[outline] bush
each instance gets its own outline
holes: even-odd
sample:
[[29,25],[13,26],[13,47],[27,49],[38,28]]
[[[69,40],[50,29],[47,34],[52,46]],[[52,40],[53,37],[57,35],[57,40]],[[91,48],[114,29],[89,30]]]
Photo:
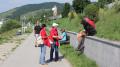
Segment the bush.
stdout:
[[76,12],[72,11],[70,12],[69,12],[68,16],[70,21],[76,17],[77,17],[77,16]]
[[0,35],[0,44],[6,42],[12,38],[14,36],[15,36],[18,29],[14,29],[7,31],[1,34]]
[[80,19],[83,19],[85,17],[85,13],[80,13],[82,14],[78,14]]
[[118,12],[116,13],[120,12],[120,2],[116,2],[114,6],[115,12]]
[[28,27],[25,32],[26,33],[31,33],[32,32],[32,28],[30,27]]
[[14,28],[18,28],[21,27],[20,23],[18,23],[18,21],[10,19],[11,20],[7,20],[2,26],[0,31],[3,32],[14,29]]
[[98,18],[99,7],[97,7],[97,6],[93,4],[90,4],[86,6],[84,10],[86,16],[87,16],[92,19],[96,18],[97,20]]

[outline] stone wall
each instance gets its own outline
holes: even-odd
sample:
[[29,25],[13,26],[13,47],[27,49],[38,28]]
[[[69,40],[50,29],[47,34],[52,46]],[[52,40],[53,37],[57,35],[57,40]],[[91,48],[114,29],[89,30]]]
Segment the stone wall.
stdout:
[[[120,67],[120,43],[116,42],[114,42],[107,40],[99,38],[92,36],[91,38],[90,36],[85,38],[85,44],[84,42],[85,46],[85,51],[84,52],[86,56],[92,59],[97,63],[99,67]],[[76,37],[77,33],[73,32],[67,32],[67,33],[70,37],[70,41],[71,47],[72,45],[75,49],[78,45],[77,38]]]

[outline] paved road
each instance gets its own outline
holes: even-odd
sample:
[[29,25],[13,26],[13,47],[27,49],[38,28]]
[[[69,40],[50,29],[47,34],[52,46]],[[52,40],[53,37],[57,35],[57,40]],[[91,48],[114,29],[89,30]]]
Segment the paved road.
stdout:
[[[26,39],[21,45],[21,46],[16,49],[8,58],[1,66],[0,64],[0,67],[41,67],[39,63],[39,55],[40,55],[39,51],[40,49],[39,48],[35,48],[34,45],[34,37],[32,33],[27,39],[26,37]],[[52,62],[48,63],[48,67],[71,67],[71,66],[67,60],[63,58],[61,58],[61,61],[57,62]],[[49,58],[49,53],[50,49],[48,48],[47,47],[46,56],[46,60],[50,59]],[[60,55],[61,57],[63,56],[61,55]]]

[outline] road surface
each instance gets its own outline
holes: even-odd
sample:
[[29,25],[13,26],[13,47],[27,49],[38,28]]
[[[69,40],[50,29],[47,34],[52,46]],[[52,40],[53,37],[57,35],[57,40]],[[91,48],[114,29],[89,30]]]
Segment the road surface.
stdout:
[[[39,63],[40,50],[39,46],[38,48],[34,47],[34,38],[33,33],[28,37],[27,37],[25,41],[10,55],[4,62],[4,63],[0,65],[0,67],[41,67],[41,65]],[[49,62],[47,67],[72,67],[70,63],[64,58],[63,58],[61,54],[60,53],[60,58],[61,60],[57,62]],[[49,60],[49,56],[50,48],[47,48],[46,55],[46,61]]]

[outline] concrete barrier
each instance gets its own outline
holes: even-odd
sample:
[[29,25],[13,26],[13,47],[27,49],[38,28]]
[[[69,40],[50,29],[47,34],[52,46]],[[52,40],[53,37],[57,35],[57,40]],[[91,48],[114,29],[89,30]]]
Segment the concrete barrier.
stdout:
[[[91,37],[86,37],[85,41],[84,45],[85,43],[85,52],[84,52],[86,56],[94,60],[95,60],[99,67],[120,67],[120,43],[116,42],[114,42],[107,40],[99,38],[93,36]],[[72,45],[75,49],[78,45],[76,35],[78,33],[72,32],[67,32],[67,33],[70,37],[70,41],[71,47]]]

